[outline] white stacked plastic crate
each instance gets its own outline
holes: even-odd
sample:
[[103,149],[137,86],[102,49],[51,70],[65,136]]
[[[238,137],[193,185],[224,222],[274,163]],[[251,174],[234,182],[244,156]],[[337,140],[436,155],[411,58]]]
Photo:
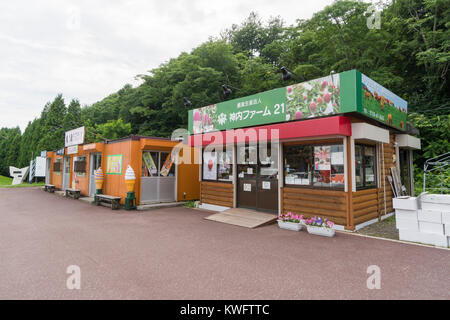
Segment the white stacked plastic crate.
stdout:
[[396,211],[396,225],[399,230],[399,236],[400,240],[410,241],[429,244],[442,247],[448,247],[450,243],[450,195],[425,195],[420,198],[420,205],[417,198],[413,197],[401,197],[393,199],[393,204]]

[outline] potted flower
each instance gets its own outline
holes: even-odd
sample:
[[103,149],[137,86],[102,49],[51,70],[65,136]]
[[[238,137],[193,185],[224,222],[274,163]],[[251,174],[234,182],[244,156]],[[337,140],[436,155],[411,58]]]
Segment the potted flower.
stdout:
[[280,214],[278,217],[278,225],[280,228],[295,231],[300,231],[302,228],[303,216],[301,215],[295,215],[291,213],[293,212],[289,212],[285,214]]
[[333,237],[335,234],[334,223],[320,217],[313,217],[313,218],[305,220],[305,224],[307,228],[308,233],[318,235],[330,237]]

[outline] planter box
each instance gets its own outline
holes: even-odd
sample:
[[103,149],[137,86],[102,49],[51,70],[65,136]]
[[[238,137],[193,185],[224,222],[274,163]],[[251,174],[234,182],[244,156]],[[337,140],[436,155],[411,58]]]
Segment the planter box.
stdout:
[[293,231],[299,231],[302,229],[302,225],[301,223],[285,222],[277,219],[279,228],[280,228]]
[[423,210],[423,209],[418,211],[418,220],[420,221],[429,222],[438,223],[442,224],[442,216],[441,211],[429,210]]
[[309,226],[308,224],[307,229],[308,233],[317,235],[329,237],[333,237],[335,234],[335,230],[331,228],[318,227],[314,226]]
[[444,235],[444,225],[440,223],[436,223],[430,222],[419,221],[419,228],[420,232],[435,234]]
[[398,197],[393,199],[393,208],[396,209],[413,210],[417,210],[418,207],[417,202],[417,198],[413,197]]

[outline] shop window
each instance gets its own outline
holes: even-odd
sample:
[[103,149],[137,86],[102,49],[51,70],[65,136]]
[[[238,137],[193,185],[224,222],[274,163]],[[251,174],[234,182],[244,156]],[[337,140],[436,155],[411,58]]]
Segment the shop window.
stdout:
[[356,187],[359,189],[367,188],[376,187],[376,150],[375,146],[363,145],[355,145],[355,173]]
[[170,152],[146,151],[143,152],[142,171],[142,177],[166,177],[175,176],[175,165],[174,160]]
[[57,158],[53,164],[53,171],[56,173],[54,174],[60,175],[62,169],[61,166],[62,168],[61,161],[63,159],[59,158],[58,159]]
[[211,151],[203,152],[203,180],[217,181],[226,182],[232,182],[233,178],[232,167],[233,167],[232,160],[232,151],[226,151],[218,150],[216,151]]
[[161,152],[160,155],[160,161],[161,165],[159,173],[160,176],[175,176],[175,169],[174,160],[171,153],[169,152]]
[[82,157],[75,157],[74,160],[74,171],[76,176],[78,177],[82,177],[86,176],[86,157],[84,156],[80,156]]
[[344,158],[343,145],[302,145],[284,146],[283,159],[284,157],[284,168],[285,184],[289,186],[302,186],[328,188],[334,188],[343,189],[345,181],[344,170]]
[[144,151],[143,153],[142,170],[142,176],[145,177],[157,177],[159,173],[158,174],[159,162],[159,152]]

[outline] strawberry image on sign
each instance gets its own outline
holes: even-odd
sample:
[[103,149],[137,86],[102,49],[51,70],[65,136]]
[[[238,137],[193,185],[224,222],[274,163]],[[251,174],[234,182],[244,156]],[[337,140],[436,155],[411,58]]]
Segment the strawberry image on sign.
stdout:
[[210,159],[208,162],[208,166],[209,170],[212,170],[213,166],[213,160]]

